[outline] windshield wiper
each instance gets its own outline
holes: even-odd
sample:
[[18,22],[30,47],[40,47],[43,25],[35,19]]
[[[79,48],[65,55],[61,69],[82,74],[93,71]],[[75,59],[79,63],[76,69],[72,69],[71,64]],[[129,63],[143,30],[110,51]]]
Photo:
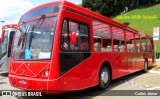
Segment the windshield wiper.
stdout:
[[[17,32],[18,30],[22,36],[22,39],[26,37],[24,36],[27,29],[27,27],[23,30],[24,25],[26,25],[26,22],[24,21],[23,20],[22,25],[21,23],[18,27],[20,28],[17,28]],[[17,47],[20,46],[21,42],[22,44],[22,48],[24,44],[23,43],[24,40],[20,40],[20,37],[17,45]]]
[[[41,26],[43,23],[46,17],[46,15],[42,15],[38,20],[34,28],[37,29],[42,26]],[[41,21],[41,24],[39,25],[40,21]],[[40,26],[38,27],[38,25]],[[42,21],[41,21],[42,20]]]
[[23,39],[22,42],[22,49],[23,49],[26,37],[26,33],[27,33],[30,27],[30,25],[28,25],[25,29],[25,31],[24,31],[22,39]]
[[[32,38],[36,37],[34,36],[36,35],[33,35],[34,30],[39,29],[43,23],[46,17],[45,15],[42,15],[38,20],[35,26],[34,24],[31,30],[31,33],[29,39],[29,49],[30,49],[32,42]],[[41,20],[42,20],[42,21],[41,22]],[[38,25],[39,25],[39,26],[38,27]]]

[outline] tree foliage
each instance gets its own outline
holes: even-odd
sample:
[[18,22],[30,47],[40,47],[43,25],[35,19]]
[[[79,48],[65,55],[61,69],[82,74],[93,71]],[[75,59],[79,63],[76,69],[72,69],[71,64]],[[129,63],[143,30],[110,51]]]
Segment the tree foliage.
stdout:
[[82,6],[87,8],[91,10],[101,14],[108,17],[114,16],[119,14],[123,12],[124,11],[129,9],[130,10],[140,7],[147,6],[145,5],[150,5],[158,3],[160,3],[160,0],[82,0]]

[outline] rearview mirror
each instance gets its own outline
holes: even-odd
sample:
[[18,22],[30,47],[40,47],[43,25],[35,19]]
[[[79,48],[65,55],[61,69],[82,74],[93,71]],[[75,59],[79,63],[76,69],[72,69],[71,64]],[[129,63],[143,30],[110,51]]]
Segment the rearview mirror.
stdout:
[[77,42],[76,32],[71,32],[70,37],[70,43],[72,44],[76,44]]

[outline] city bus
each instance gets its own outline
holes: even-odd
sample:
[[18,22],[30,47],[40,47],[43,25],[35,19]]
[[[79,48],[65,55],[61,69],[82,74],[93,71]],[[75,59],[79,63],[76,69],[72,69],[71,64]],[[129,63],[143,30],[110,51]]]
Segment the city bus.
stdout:
[[6,25],[2,27],[2,31],[0,41],[0,73],[8,73],[9,69],[10,55],[11,49],[13,38],[13,36],[15,32],[17,25],[15,24],[9,24],[7,25]]
[[17,88],[28,91],[44,91],[48,94],[62,93],[66,92],[82,90],[91,87],[96,86],[100,88],[100,89],[104,89],[108,87],[111,80],[142,70],[147,71],[148,67],[152,66],[154,62],[154,49],[152,37],[144,33],[125,25],[106,17],[91,11],[87,9],[64,0],[62,1],[57,1],[43,4],[32,9],[27,12],[21,16],[14,38],[12,48],[12,53],[10,63],[9,80],[11,85]]

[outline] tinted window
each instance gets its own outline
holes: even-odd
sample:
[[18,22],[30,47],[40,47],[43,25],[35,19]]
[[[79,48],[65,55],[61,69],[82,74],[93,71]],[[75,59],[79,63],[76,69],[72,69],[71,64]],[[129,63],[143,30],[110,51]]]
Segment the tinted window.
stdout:
[[[63,26],[61,40],[61,49],[64,51],[89,51],[89,29],[87,24],[83,23],[68,19],[65,19],[63,23]],[[73,43],[71,39],[72,39],[71,35],[73,34],[74,32],[76,36],[76,41]]]
[[39,9],[35,10],[26,14],[26,15],[21,18],[20,22],[22,22],[31,18],[32,18],[44,15],[54,13],[58,13],[60,9],[60,5],[56,5],[52,6],[46,7]]

